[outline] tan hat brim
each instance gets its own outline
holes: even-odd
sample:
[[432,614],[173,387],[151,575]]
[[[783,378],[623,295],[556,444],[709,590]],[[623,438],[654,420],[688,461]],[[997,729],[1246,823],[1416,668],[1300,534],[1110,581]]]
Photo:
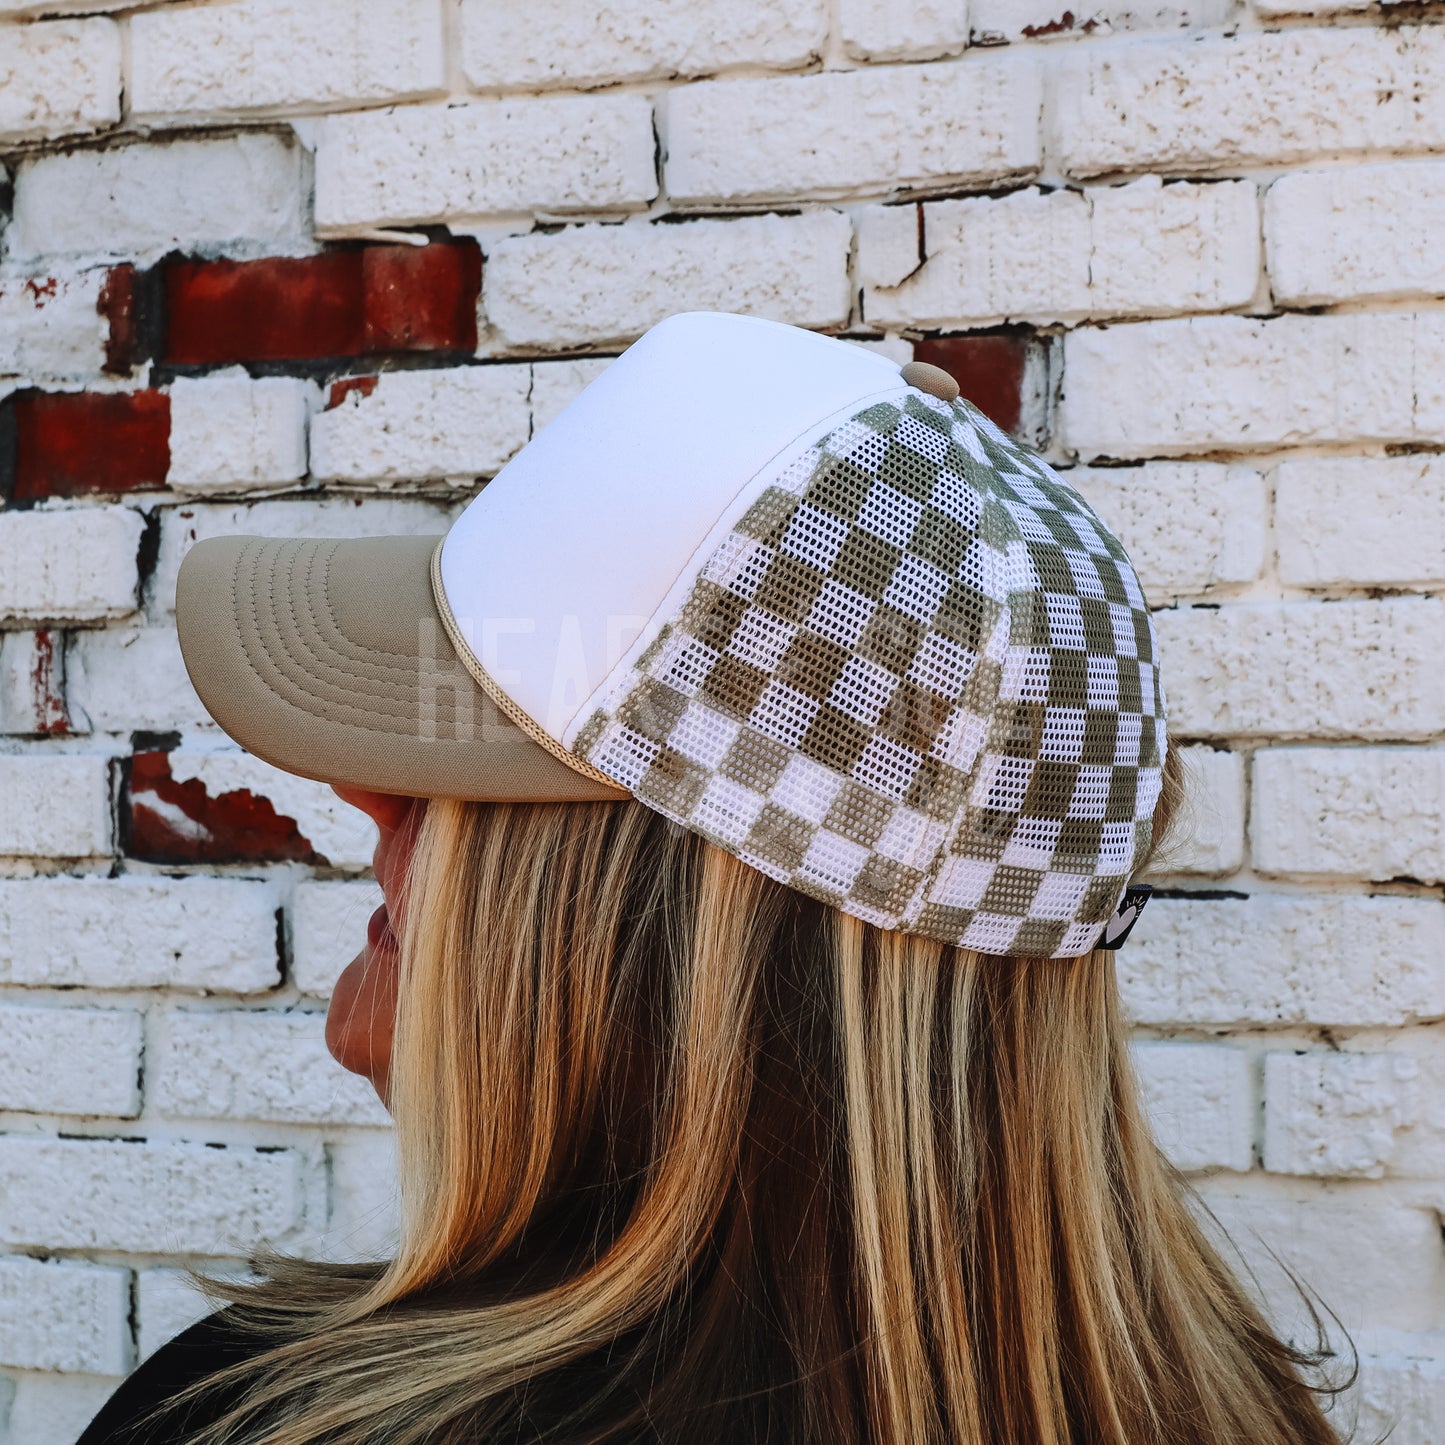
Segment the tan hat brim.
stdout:
[[574,770],[507,718],[460,661],[439,616],[429,571],[436,537],[386,537],[363,539],[272,539],[240,536],[201,541],[184,558],[177,584],[177,622],[184,661],[201,700],[223,729],[250,752],[287,771],[318,780],[411,796],[500,801],[600,800],[629,794]]

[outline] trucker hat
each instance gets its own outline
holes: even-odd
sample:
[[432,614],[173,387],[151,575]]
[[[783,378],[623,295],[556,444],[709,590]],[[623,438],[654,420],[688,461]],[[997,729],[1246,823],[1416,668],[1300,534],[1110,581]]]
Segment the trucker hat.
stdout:
[[685,313],[655,325],[528,442],[458,515],[443,538],[209,539],[191,548],[179,573],[177,607],[182,653],[200,697],[222,727],[252,753],[296,774],[400,794],[482,800],[636,799],[778,880],[868,922],[991,953],[1071,958],[1116,937],[1141,904],[1128,882],[1148,850],[1165,746],[1165,703],[1149,609],[1126,551],[1070,483],[967,403],[947,373],[775,322],[721,313]]

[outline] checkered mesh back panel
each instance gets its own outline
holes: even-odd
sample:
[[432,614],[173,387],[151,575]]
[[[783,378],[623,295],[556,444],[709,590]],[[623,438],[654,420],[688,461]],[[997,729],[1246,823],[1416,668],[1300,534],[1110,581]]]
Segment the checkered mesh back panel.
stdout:
[[998,954],[1071,957],[1091,948],[1147,847],[1160,782],[1165,714],[1150,617],[1135,573],[1120,545],[1073,488],[964,401],[949,404],[911,390],[903,399],[868,406],[770,479],[699,573],[684,604],[631,667],[622,668],[574,741],[572,749],[651,806],[777,879],[872,923]]

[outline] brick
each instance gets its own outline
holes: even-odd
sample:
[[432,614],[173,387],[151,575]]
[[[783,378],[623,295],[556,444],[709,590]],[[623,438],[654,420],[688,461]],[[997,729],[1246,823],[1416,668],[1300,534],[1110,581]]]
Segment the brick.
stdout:
[[138,513],[122,506],[61,511],[0,514],[0,617],[32,621],[86,622],[126,616],[136,609],[137,550],[144,524]]
[[1135,1042],[1131,1049],[1132,1061],[1152,1131],[1166,1155],[1176,1167],[1188,1173],[1216,1167],[1242,1172],[1251,1168],[1254,1113],[1254,1091],[1250,1056],[1242,1049],[1226,1045],[1162,1042]]
[[765,216],[725,220],[698,220],[677,224],[585,225],[554,233],[510,237],[497,242],[489,254],[484,296],[485,312],[505,347],[557,347],[624,342],[673,312],[700,309],[757,314],[804,327],[819,328],[846,324],[850,306],[847,259],[852,234],[846,215],[829,210],[789,217]]
[[1025,332],[999,335],[925,338],[914,346],[914,359],[941,367],[959,382],[962,394],[1006,432],[1038,442],[1046,426],[1048,364],[1045,344]]
[[1412,0],[1253,0],[1253,8],[1261,16],[1323,15],[1365,11],[1380,8],[1387,14],[1392,5],[1409,4]]
[[518,212],[564,213],[593,210],[632,210],[642,208],[657,195],[651,105],[639,94],[605,96],[528,98],[479,102],[462,106],[420,106],[329,117],[319,129],[316,156],[316,224],[321,233],[390,224],[419,224]]
[[1252,816],[1253,851],[1257,868],[1268,873],[1331,875],[1363,879],[1445,881],[1445,748],[1352,748],[1278,748],[1257,753],[1254,764]]
[[0,632],[0,733],[15,735],[51,736],[69,733],[73,728],[67,700],[67,678],[64,633],[54,630]]
[[179,378],[171,384],[168,485],[177,490],[197,492],[235,491],[296,481],[307,475],[307,423],[315,388],[302,380],[278,377],[255,380],[239,371],[200,379]]
[[[1242,1255],[1256,1292],[1263,1295],[1269,1315],[1285,1336],[1300,1343],[1313,1342],[1315,1325],[1299,1293],[1299,1283],[1312,1290],[1350,1332],[1378,1327],[1402,1330],[1430,1328],[1438,1318],[1438,1302],[1445,1280],[1438,1221],[1431,1210],[1375,1193],[1301,1191],[1299,1182],[1261,1178],[1246,1194],[1237,1175],[1201,1186],[1201,1196]],[[1205,1222],[1206,1232],[1217,1237],[1217,1226]],[[1237,1258],[1233,1250],[1226,1250],[1226,1259]]]
[[649,79],[706,75],[738,65],[784,67],[804,65],[821,53],[828,31],[828,6],[819,0],[695,0],[689,4],[656,4],[649,0],[622,0],[601,10],[579,27],[575,10],[562,0],[462,0],[462,59],[468,81],[478,89],[529,90],[556,86],[579,87]]
[[1234,18],[1234,0],[1168,0],[1164,3],[1131,4],[1126,0],[1101,0],[1060,10],[1059,0],[970,0],[971,44],[990,45],[1023,40],[1067,39],[1082,36],[1103,37],[1112,34],[1161,28],[1214,27]]
[[1179,608],[1155,616],[1173,727],[1190,736],[1292,736],[1393,738],[1425,737],[1438,732],[1445,713],[1445,675],[1438,666],[1439,642],[1445,634],[1445,602],[1431,598],[1393,598],[1374,601],[1229,603],[1217,608]]
[[901,5],[894,0],[841,0],[838,13],[839,28],[846,53],[855,59],[881,61],[926,59],[959,53],[969,40],[968,0],[920,0],[917,4]]
[[137,1354],[140,1360],[146,1359],[161,1346],[212,1311],[212,1305],[185,1273],[180,1269],[152,1268],[138,1271],[136,1277]]
[[222,1255],[247,1252],[265,1242],[281,1239],[303,1222],[299,1157],[294,1152],[168,1143],[6,1138],[0,1140],[0,1238],[11,1244],[63,1249],[111,1249],[143,1254],[201,1253]]
[[106,757],[44,753],[0,756],[0,855],[64,858],[83,858],[107,855],[111,849],[110,788]]
[[1245,846],[1245,789],[1243,756],[1202,746],[1188,746],[1178,749],[1184,762],[1188,798],[1185,811],[1177,826],[1177,841],[1166,844],[1152,871],[1174,874],[1228,875],[1243,866]]
[[1445,294],[1445,263],[1436,241],[1445,222],[1445,161],[1403,161],[1293,174],[1273,183],[1266,194],[1265,231],[1271,292],[1279,304],[1300,306],[1328,304],[1356,299],[1387,300]]
[[[199,503],[162,510],[159,549],[147,591],[149,611],[158,622],[174,614],[175,580],[184,555],[197,540],[208,537],[241,534],[296,537],[348,537],[399,534],[443,534],[449,525],[450,511],[439,503],[417,499],[367,498],[363,509],[360,497],[258,502],[240,505]],[[4,532],[4,519],[0,517],[0,541]]]
[[1445,1345],[1436,1337],[1423,1336],[1417,1354],[1361,1354],[1359,1381],[1353,1394],[1357,1406],[1355,1438],[1362,1440],[1390,1439],[1391,1445],[1435,1445],[1438,1435],[1438,1422],[1445,1417]]
[[1219,587],[1256,580],[1262,570],[1268,526],[1267,495],[1263,475],[1254,468],[1207,463],[1160,463],[1139,467],[1073,468],[1065,474],[1124,543],[1151,601],[1157,604],[1180,598],[1204,596]]
[[583,358],[574,360],[537,363],[532,366],[532,384],[530,401],[532,430],[534,434],[550,422],[588,385],[600,375],[610,363],[610,358]]
[[6,236],[11,260],[73,254],[156,258],[174,249],[237,254],[260,251],[312,249],[306,157],[293,136],[251,132],[227,137],[133,143],[101,149],[44,155],[20,164],[15,179],[14,218]]
[[127,733],[137,730],[166,731],[177,727],[210,728],[215,726],[191,685],[174,628],[121,627],[72,633],[65,658],[64,679],[73,732]]
[[1240,316],[1184,318],[1072,331],[1064,337],[1065,387],[1060,412],[1064,443],[1083,458],[1158,456],[1324,442],[1403,443],[1445,435],[1445,312],[1288,316],[1265,320]]
[[1051,129],[1058,164],[1067,175],[1085,176],[1132,171],[1220,171],[1254,163],[1275,166],[1366,152],[1424,151],[1445,143],[1445,33],[1428,26],[1381,29],[1299,29],[1110,47],[1077,46],[1056,72]]
[[1281,463],[1276,472],[1275,509],[1280,580],[1303,586],[1438,583],[1445,580],[1445,460],[1437,455],[1409,455],[1385,458],[1319,458]]
[[0,1364],[28,1369],[115,1375],[124,1374],[132,1364],[128,1321],[130,1276],[127,1269],[9,1257],[0,1259]]
[[15,394],[4,404],[12,408],[15,448],[13,498],[19,501],[36,501],[54,497],[74,497],[97,493],[122,493],[164,486],[169,465],[170,399],[163,391],[149,389],[116,393],[23,391]]
[[120,120],[121,46],[118,27],[110,20],[95,18],[4,26],[0,31],[0,141],[10,142],[52,138],[99,130]]
[[95,267],[87,269],[60,269],[36,273],[27,268],[0,270],[0,374],[37,379],[71,380],[94,376],[106,366],[111,339],[111,318],[102,312],[102,298],[110,278],[109,268]]
[[1260,268],[1258,203],[1253,183],[1170,184],[1152,176],[1123,186],[1076,191],[1018,191],[997,199],[979,197],[925,203],[921,208],[923,262],[898,281],[891,281],[910,227],[908,208],[883,208],[884,218],[903,233],[896,241],[863,223],[859,229],[858,262],[866,319],[878,326],[956,327],[989,325],[1011,320],[1074,321],[1097,316],[1126,316],[1229,309],[1248,303],[1257,288]]
[[428,0],[311,0],[299,7],[287,0],[240,0],[220,7],[163,8],[131,17],[131,104],[139,117],[217,112],[242,113],[268,107],[333,106],[340,103],[397,99],[436,93],[445,85],[441,12]]
[[39,1113],[133,1117],[139,1112],[140,1100],[138,1078],[142,1042],[141,1017],[137,1012],[75,1008],[40,1008],[0,1005],[0,1056],[6,1059],[5,1073],[0,1079],[0,1108]]
[[364,947],[368,919],[382,900],[378,885],[368,882],[306,880],[297,884],[289,913],[292,980],[303,994],[328,998],[341,971]]
[[365,1130],[339,1139],[327,1147],[330,1166],[329,1237],[337,1257],[348,1260],[393,1258],[397,1250],[400,1230],[400,1215],[395,1143],[392,1134]]
[[1293,1025],[1392,1026],[1445,1014],[1445,978],[1437,963],[1445,948],[1445,908],[1436,900],[1417,898],[1261,894],[1247,898],[1155,898],[1117,957],[1121,987],[1127,1007],[1138,1022],[1151,1025]]
[[374,379],[375,386],[347,390],[312,422],[312,474],[320,481],[389,482],[448,477],[469,486],[478,477],[494,474],[530,437],[530,368],[525,365],[489,365],[453,369],[391,372]]
[[366,816],[339,799],[328,785],[292,775],[239,750],[211,751],[138,752],[133,759],[124,803],[129,813],[128,854],[154,862],[298,861],[321,866],[368,867],[376,840],[375,827]]
[[1031,57],[975,56],[956,62],[828,72],[811,76],[703,82],[667,93],[665,187],[674,204],[715,203],[777,197],[829,197],[912,188],[996,184],[1033,177],[1040,167],[1040,75]]
[[73,1445],[101,1407],[121,1382],[118,1378],[81,1375],[26,1372],[15,1376],[15,1393],[8,1417],[10,1440],[28,1445]]
[[1264,1167],[1271,1172],[1326,1177],[1378,1178],[1384,1176],[1399,1130],[1412,1126],[1419,1112],[1416,1061],[1398,1054],[1357,1054],[1314,1052],[1268,1053],[1264,1061]]
[[476,304],[481,282],[481,254],[473,240],[424,245],[376,245],[302,258],[271,258],[249,261],[183,261],[165,266],[166,316],[162,358],[176,364],[310,360],[423,352],[474,351],[477,340]]
[[[50,988],[83,987],[102,989],[161,988],[246,993],[274,988],[279,981],[277,950],[278,898],[271,884],[240,879],[123,877],[115,878],[0,880],[0,983]],[[55,928],[55,919],[65,919],[65,928]]]
[[230,1010],[218,1013],[171,1011],[153,1036],[148,1059],[148,1096],[151,1106],[170,1118],[387,1126],[390,1119],[369,1083],[343,1070],[329,1055],[324,1040],[325,1013],[266,1013]]

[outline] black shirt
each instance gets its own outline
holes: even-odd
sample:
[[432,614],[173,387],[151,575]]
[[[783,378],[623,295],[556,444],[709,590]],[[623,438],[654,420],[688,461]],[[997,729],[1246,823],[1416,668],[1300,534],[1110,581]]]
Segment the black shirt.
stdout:
[[222,1310],[195,1324],[159,1348],[122,1382],[80,1437],[79,1445],[176,1445],[229,1410],[239,1398],[239,1389],[208,1393],[179,1416],[167,1415],[161,1424],[145,1430],[142,1422],[156,1405],[216,1371],[263,1351],[270,1342],[252,1335],[243,1335],[228,1325]]

